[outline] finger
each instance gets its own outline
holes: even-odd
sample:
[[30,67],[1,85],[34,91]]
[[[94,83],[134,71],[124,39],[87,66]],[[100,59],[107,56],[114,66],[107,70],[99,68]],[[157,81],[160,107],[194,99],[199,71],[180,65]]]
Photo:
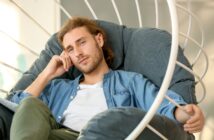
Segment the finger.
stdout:
[[72,62],[70,57],[67,53],[65,57],[66,57],[67,66],[67,70],[70,70],[68,69],[72,66]]
[[202,130],[195,130],[193,131],[187,131],[190,133],[198,133]]
[[199,120],[198,121],[192,124],[185,124],[184,127],[185,132],[186,131],[192,132],[195,131],[193,132],[200,131],[202,130],[204,125],[203,121]]
[[203,118],[203,114],[199,109],[199,108],[193,106],[194,113],[187,122],[188,123],[190,124],[195,122],[199,120],[205,120]]
[[194,112],[193,107],[190,103],[190,105],[186,105],[184,108],[186,112],[190,115],[192,115]]
[[186,128],[183,130],[191,133],[193,133],[200,132],[202,129],[202,127],[198,126],[199,127],[190,128]]
[[188,124],[192,124],[200,120],[201,120],[201,118],[199,114],[193,114],[195,115],[191,116],[189,120],[188,119],[186,123]]
[[191,115],[190,119],[187,120],[187,123],[193,123],[199,119],[203,119],[200,117],[203,117],[203,115],[200,109],[198,109],[200,108],[193,104],[189,104],[191,105],[187,105],[186,104],[185,109],[187,112],[188,113]]
[[185,131],[189,131],[200,130],[202,129],[202,126],[200,124],[199,126],[193,127],[188,127],[184,128]]
[[71,61],[69,56],[67,52],[65,51],[64,50],[61,54],[62,59],[63,57],[64,66],[63,64],[65,71],[68,71],[71,65]]
[[72,61],[70,57],[68,57],[68,62],[69,66],[68,64],[68,70],[72,65],[73,67],[73,65]]
[[62,60],[64,69],[67,68],[64,66],[66,66],[65,53],[65,51],[64,51],[60,54],[61,60]]
[[73,64],[71,59],[68,53],[66,52],[65,51],[64,55],[66,62],[66,68],[67,72],[69,69]]
[[68,56],[65,55],[64,57],[66,65],[65,66],[65,70],[68,71],[68,66],[69,68],[68,64],[69,66]]
[[61,52],[63,53],[60,54],[60,56],[64,56],[64,55],[66,51],[65,50]]
[[61,56],[54,55],[52,58],[52,60],[56,62],[57,65],[61,65],[62,64],[63,66],[63,63],[60,57]]
[[64,57],[65,56],[60,56],[60,60],[62,61],[64,70],[66,71],[66,64],[67,66],[66,61]]
[[202,130],[203,126],[203,124],[199,122],[197,122],[197,123],[192,125],[188,125],[184,126],[184,130],[187,131],[191,131],[198,130],[196,131]]
[[190,128],[200,126],[202,125],[202,122],[199,120],[195,122],[190,124],[186,123],[186,125],[185,123],[183,127],[186,128]]

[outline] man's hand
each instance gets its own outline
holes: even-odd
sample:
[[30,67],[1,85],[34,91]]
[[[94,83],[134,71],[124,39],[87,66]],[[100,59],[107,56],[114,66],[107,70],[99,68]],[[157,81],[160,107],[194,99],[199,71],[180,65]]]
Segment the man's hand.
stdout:
[[64,51],[59,55],[61,56],[55,55],[53,56],[48,64],[42,73],[43,73],[43,75],[47,76],[51,79],[50,80],[56,77],[61,75],[67,71],[69,70],[69,68],[73,66],[73,64],[67,52],[65,51]]
[[192,104],[188,104],[188,105],[183,106],[182,110],[181,108],[176,108],[175,113],[175,118],[180,122],[184,124],[183,126],[185,131],[189,132],[190,133],[194,133],[199,132],[203,129],[204,123],[204,116],[200,108],[196,105]]
[[64,51],[63,51],[60,56],[59,56],[56,55],[52,57],[50,61],[46,67],[38,76],[24,91],[36,97],[38,97],[41,93],[49,81],[56,77],[61,75],[65,72],[72,66],[73,66],[72,62],[68,54]]

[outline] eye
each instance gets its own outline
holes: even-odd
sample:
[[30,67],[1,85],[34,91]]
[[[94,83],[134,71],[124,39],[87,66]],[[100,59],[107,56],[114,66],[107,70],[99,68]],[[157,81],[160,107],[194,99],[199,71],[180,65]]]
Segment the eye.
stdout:
[[80,46],[83,46],[86,42],[87,41],[84,40],[80,41]]
[[67,50],[67,52],[72,52],[73,50],[72,46],[71,48],[70,46]]

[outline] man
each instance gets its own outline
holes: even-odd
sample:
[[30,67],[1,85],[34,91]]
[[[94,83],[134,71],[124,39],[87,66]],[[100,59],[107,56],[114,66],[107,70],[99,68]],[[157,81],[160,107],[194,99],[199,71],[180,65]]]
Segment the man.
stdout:
[[[158,88],[140,74],[122,71],[112,71],[109,67],[113,57],[111,50],[106,45],[106,37],[104,32],[101,28],[97,26],[95,22],[84,18],[73,18],[67,22],[57,35],[64,50],[60,56],[53,56],[49,63],[32,84],[24,90],[13,96],[11,100],[16,103],[20,103],[19,107],[15,113],[11,128],[11,140],[38,139],[65,139],[76,139],[78,136],[78,132],[80,132],[90,119],[101,112],[105,111],[108,109],[118,107],[134,107],[147,111],[153,102],[158,91]],[[172,98],[178,103],[184,105],[183,109],[175,107],[175,106],[166,100],[164,100],[157,112],[179,123],[184,123],[184,130],[190,133],[198,132],[203,128],[204,122],[203,112],[194,104],[187,105],[179,95],[171,91],[167,91],[167,95]],[[83,74],[74,80],[60,79],[51,81],[52,79],[61,75],[66,72],[69,68],[74,66],[79,69]],[[36,97],[40,98],[43,102],[37,99]],[[184,109],[189,115],[185,114]]]

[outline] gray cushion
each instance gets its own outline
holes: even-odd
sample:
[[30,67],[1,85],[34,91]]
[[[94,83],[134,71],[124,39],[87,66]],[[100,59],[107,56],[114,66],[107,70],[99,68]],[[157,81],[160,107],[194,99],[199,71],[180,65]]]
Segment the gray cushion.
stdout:
[[[129,28],[112,23],[104,21],[96,21],[100,26],[104,28],[107,33],[108,41],[113,50],[115,54],[115,58],[111,67],[113,70],[120,69],[142,73],[143,75],[147,77],[158,86],[160,86],[164,77],[169,55],[170,48],[171,38],[170,34],[162,30],[150,28],[144,28],[140,29],[136,28]],[[29,70],[25,72],[21,78],[14,87],[11,92],[25,89],[37,76],[44,68],[54,54],[60,54],[62,50],[56,38],[56,34],[54,34],[47,43],[45,49],[41,53],[38,59],[34,62]],[[184,98],[186,102],[191,103],[196,103],[196,100],[194,92],[194,77],[190,74],[181,68],[177,67],[174,76],[170,85],[170,88],[179,94]],[[60,78],[68,78],[73,79],[81,73],[75,68],[71,68],[67,73],[63,74]],[[181,50],[179,50],[179,61],[189,66],[189,64]],[[11,94],[8,98],[10,98]]]
[[[139,29],[132,30],[132,33],[127,35],[127,30],[131,29],[124,29],[124,39],[128,43],[124,43],[125,51],[124,69],[130,71],[141,73],[149,79],[155,84],[159,87],[161,85],[165,74],[168,63],[170,51],[171,43],[171,36],[168,32],[154,28],[145,28]],[[181,67],[177,66],[175,70],[173,78],[169,88],[179,94],[184,98],[186,102],[191,103],[196,101],[195,92],[195,84],[193,75],[188,72]],[[184,64],[189,67],[191,67],[189,63],[183,53],[179,47],[178,57],[178,61]]]
[[0,98],[0,104],[4,106],[10,110],[14,112],[15,112],[16,109],[18,105],[14,103],[4,99]]

